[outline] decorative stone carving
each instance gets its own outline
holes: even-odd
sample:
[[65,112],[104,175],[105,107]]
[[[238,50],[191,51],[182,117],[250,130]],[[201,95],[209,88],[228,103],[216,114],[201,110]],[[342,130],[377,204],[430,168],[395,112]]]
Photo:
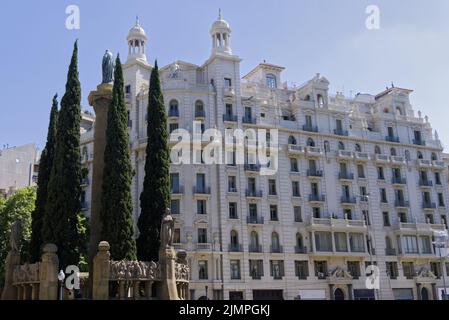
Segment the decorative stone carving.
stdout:
[[110,279],[115,281],[134,280],[156,280],[160,279],[160,273],[158,264],[154,262],[130,261],[110,261]]
[[180,75],[180,66],[175,62],[170,66],[170,70],[168,75],[168,79],[178,79]]
[[35,282],[39,282],[39,263],[31,264],[25,263],[27,264],[16,266],[15,267],[13,276],[13,280],[14,284],[25,283]]
[[12,224],[11,228],[10,241],[10,245],[11,251],[16,252],[20,252],[21,246],[22,228],[22,224],[21,220],[17,220]]
[[172,247],[173,242],[174,230],[174,220],[172,216],[171,215],[171,211],[167,207],[165,215],[162,220],[161,231],[161,248],[168,248]]
[[102,84],[108,84],[112,82],[113,82],[113,76],[115,64],[113,58],[113,54],[108,50],[107,49],[103,57],[102,64],[102,74],[103,78],[102,79]]

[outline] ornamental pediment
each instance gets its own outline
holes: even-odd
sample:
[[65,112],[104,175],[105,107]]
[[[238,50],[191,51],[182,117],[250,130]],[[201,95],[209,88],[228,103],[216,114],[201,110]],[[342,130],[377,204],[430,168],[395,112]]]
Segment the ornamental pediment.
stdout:
[[340,266],[337,266],[334,270],[329,273],[329,275],[328,279],[330,283],[343,282],[348,282],[352,281],[353,278],[349,272]]

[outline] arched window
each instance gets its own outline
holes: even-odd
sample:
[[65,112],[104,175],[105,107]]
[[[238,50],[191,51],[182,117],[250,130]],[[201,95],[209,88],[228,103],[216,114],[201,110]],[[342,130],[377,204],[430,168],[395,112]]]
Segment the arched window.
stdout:
[[306,95],[304,98],[304,101],[310,101],[310,95]]
[[197,100],[195,103],[195,117],[204,117],[205,115],[204,108],[204,104],[201,100]]
[[419,152],[418,150],[417,154],[417,158],[419,159],[423,159],[423,155],[420,150]]
[[288,140],[288,144],[295,145],[296,145],[297,141],[296,143],[296,138],[292,136],[289,136]]
[[311,147],[315,147],[315,143],[313,139],[312,138],[308,138],[307,142],[307,146]]
[[318,94],[317,97],[318,106],[320,107],[324,107],[324,99],[322,95],[320,94]]
[[250,235],[250,243],[252,248],[258,248],[259,244],[259,242],[258,233],[256,231],[252,231]]
[[381,150],[379,146],[376,145],[375,148],[375,154],[381,154]]
[[360,144],[356,143],[358,144],[355,144],[355,151],[358,152],[362,152],[362,148],[361,148]]
[[407,150],[405,152],[405,157],[407,161],[410,161],[411,159],[410,152],[411,151]]
[[87,161],[88,159],[88,151],[86,146],[84,146],[82,152],[82,161]]
[[272,249],[274,252],[278,252],[280,248],[280,245],[279,236],[277,232],[273,232],[271,238],[272,245]]
[[402,116],[402,110],[399,106],[397,107],[396,108],[396,114]]
[[329,141],[324,141],[324,149],[326,153],[329,152],[330,152],[330,146]]
[[334,299],[337,300],[345,300],[345,296],[343,291],[341,290],[343,289],[337,288],[334,292]]
[[238,246],[239,242],[238,235],[237,231],[233,230],[231,232],[231,246],[234,247]]
[[432,152],[431,156],[431,160],[436,161],[438,160],[437,156],[435,152]]
[[174,99],[169,102],[169,116],[170,116],[174,117],[179,116],[179,105],[177,100]]
[[304,247],[304,245],[303,238],[301,233],[297,233],[296,236],[296,245],[298,249],[303,249]]
[[397,154],[396,149],[395,148],[391,148],[390,151],[390,155],[392,156],[396,156]]
[[276,77],[274,74],[267,74],[266,77],[267,86],[272,89],[273,89],[277,88]]
[[343,142],[339,141],[338,144],[338,149],[341,150],[345,150],[345,146],[344,146]]

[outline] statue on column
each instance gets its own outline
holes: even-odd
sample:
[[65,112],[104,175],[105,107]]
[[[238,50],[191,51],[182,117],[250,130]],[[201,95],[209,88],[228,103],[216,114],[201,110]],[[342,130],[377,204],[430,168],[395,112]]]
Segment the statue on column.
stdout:
[[11,251],[16,252],[20,252],[21,247],[22,227],[22,223],[19,219],[12,224],[10,238],[10,245]]
[[165,215],[162,220],[161,231],[161,248],[171,248],[173,243],[174,229],[174,220],[172,216],[171,215],[171,210],[167,208],[166,211]]
[[102,80],[102,84],[108,84],[112,82],[113,82],[113,77],[115,65],[113,57],[113,54],[108,50],[107,49],[103,57],[102,66],[102,74],[103,78]]

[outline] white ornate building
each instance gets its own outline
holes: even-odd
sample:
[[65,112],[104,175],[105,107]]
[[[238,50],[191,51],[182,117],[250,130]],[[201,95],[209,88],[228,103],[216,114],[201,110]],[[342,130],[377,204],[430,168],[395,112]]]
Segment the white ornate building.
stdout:
[[[223,165],[187,164],[171,166],[172,211],[176,218],[175,246],[187,250],[192,276],[190,288],[192,298],[229,299],[297,298],[336,299],[407,299],[433,299],[443,287],[443,275],[448,277],[449,265],[441,265],[432,242],[433,230],[446,230],[449,200],[447,161],[443,158],[442,147],[427,118],[415,113],[409,101],[410,90],[392,87],[376,95],[360,94],[348,99],[341,93],[329,95],[329,80],[318,74],[300,87],[289,87],[281,81],[283,67],[263,62],[242,78],[240,71],[240,58],[231,51],[231,26],[220,17],[213,24],[210,31],[212,49],[210,58],[201,65],[178,61],[160,69],[170,131],[180,127],[191,131],[194,120],[201,121],[206,128],[262,128],[279,130],[279,170],[274,176],[261,176],[257,165]],[[136,171],[132,186],[135,222],[139,214],[139,197],[144,177],[147,96],[151,66],[147,61],[145,49],[147,37],[138,21],[128,34],[129,52],[127,62],[123,65],[133,167]],[[91,169],[94,119],[86,114],[83,121],[82,152],[84,165]],[[379,267],[380,289],[373,291],[366,288],[365,266],[375,264]],[[87,215],[89,212],[90,186],[87,178],[83,198]]]

